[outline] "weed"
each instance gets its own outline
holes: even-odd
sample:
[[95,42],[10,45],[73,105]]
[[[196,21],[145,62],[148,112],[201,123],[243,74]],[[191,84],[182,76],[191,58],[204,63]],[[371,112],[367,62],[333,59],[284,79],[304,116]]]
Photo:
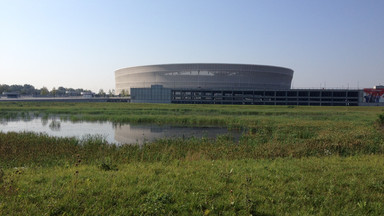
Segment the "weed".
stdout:
[[151,193],[149,194],[148,194],[144,200],[143,204],[140,207],[140,214],[145,215],[167,215],[170,213],[168,209],[167,211],[167,206],[175,202],[171,195],[169,194]]
[[384,128],[384,112],[383,114],[379,114],[378,116],[377,123],[378,123],[379,127]]
[[0,169],[0,194],[11,196],[16,195],[19,189],[17,188],[16,183],[18,175],[19,174],[17,170],[15,173],[11,173],[6,176],[3,170]]
[[[225,182],[225,184],[227,184],[232,183],[232,179],[231,178],[233,174],[233,169],[232,169],[228,172],[222,172],[221,171],[220,176],[223,182]],[[232,194],[232,189],[231,192]]]
[[[214,140],[208,139],[162,139],[140,146],[109,144],[102,137],[66,138],[49,137],[45,134],[23,133],[0,133],[0,214],[39,215],[50,213],[56,215],[251,215],[381,215],[383,211],[384,172],[383,147],[384,134],[375,128],[373,121],[383,126],[384,118],[381,107],[350,107],[346,109],[338,107],[320,107],[188,105],[101,103],[21,103],[0,103],[0,119],[24,118],[29,120],[29,115],[45,117],[47,126],[52,116],[79,121],[111,121],[116,125],[127,122],[150,122],[158,124],[169,124],[194,126],[216,125],[245,131],[239,142],[227,135]],[[118,169],[120,172],[106,172]],[[24,166],[29,169],[15,168]]]
[[0,186],[4,181],[4,176],[5,176],[4,172],[0,167]]
[[116,165],[112,163],[112,161],[109,157],[105,157],[103,161],[99,163],[98,168],[105,171],[117,171],[118,169]]

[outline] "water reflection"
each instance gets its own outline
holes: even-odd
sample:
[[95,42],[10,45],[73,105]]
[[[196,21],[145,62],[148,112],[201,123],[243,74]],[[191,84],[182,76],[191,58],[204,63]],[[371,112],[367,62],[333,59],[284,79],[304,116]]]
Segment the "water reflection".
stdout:
[[193,137],[200,138],[204,137],[213,139],[220,135],[230,134],[234,139],[238,140],[241,135],[241,132],[228,132],[227,128],[213,127],[180,127],[143,124],[114,124],[110,122],[73,122],[64,120],[59,118],[36,117],[29,119],[25,119],[1,120],[0,131],[5,132],[20,132],[24,131],[40,133],[45,133],[51,136],[64,137],[75,137],[82,138],[90,135],[93,136],[101,136],[110,143],[125,144],[141,144],[164,138],[188,138]]
[[[60,121],[54,119],[49,125],[49,128],[53,131],[60,131],[61,124]],[[45,126],[47,124],[43,119],[42,122],[42,126]]]
[[41,120],[42,126],[46,126],[48,123],[48,118],[41,118]]
[[134,125],[127,124],[123,125],[115,126],[115,138],[117,142],[122,143],[137,143],[141,144],[145,142],[149,142],[153,141],[157,139],[168,138],[189,138],[193,137],[200,138],[204,137],[207,138],[215,138],[219,135],[221,135],[229,133],[226,128],[212,127],[178,127],[172,126],[150,125]]

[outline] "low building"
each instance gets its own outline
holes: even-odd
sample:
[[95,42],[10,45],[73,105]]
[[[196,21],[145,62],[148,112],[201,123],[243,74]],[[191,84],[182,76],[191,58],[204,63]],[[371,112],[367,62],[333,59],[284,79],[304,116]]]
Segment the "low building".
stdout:
[[3,96],[7,98],[19,98],[20,96],[20,94],[16,92],[3,92],[2,96]]
[[131,88],[131,102],[136,103],[165,103],[188,104],[218,104],[271,105],[283,105],[330,106],[357,106],[363,102],[363,91],[346,89],[341,90],[337,89],[301,89],[279,90],[254,90],[202,89],[176,89],[164,88],[160,85],[155,85],[150,88]]
[[91,92],[81,92],[82,97],[85,98],[93,98],[95,94]]

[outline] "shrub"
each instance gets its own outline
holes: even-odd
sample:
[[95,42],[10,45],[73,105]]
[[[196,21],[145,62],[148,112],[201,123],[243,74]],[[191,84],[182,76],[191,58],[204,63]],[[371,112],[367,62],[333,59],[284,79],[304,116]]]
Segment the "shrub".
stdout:
[[382,115],[381,113],[378,117],[377,121],[380,127],[384,127],[384,112]]
[[2,169],[0,167],[0,183],[1,185],[4,181],[4,175],[5,175]]
[[112,160],[108,157],[106,158],[98,165],[99,169],[106,171],[117,171],[118,169],[116,165],[112,163]]

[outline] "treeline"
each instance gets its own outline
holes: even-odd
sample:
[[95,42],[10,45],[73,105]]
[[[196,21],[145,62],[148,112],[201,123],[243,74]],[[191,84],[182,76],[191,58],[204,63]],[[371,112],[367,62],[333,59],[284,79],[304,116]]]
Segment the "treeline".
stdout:
[[20,95],[27,96],[79,96],[84,92],[92,93],[91,92],[90,90],[82,89],[81,88],[77,89],[61,87],[55,88],[55,87],[50,90],[46,87],[43,87],[40,89],[35,88],[34,86],[29,84],[19,85],[14,85],[0,84],[0,94],[2,94],[6,92],[19,93]]

